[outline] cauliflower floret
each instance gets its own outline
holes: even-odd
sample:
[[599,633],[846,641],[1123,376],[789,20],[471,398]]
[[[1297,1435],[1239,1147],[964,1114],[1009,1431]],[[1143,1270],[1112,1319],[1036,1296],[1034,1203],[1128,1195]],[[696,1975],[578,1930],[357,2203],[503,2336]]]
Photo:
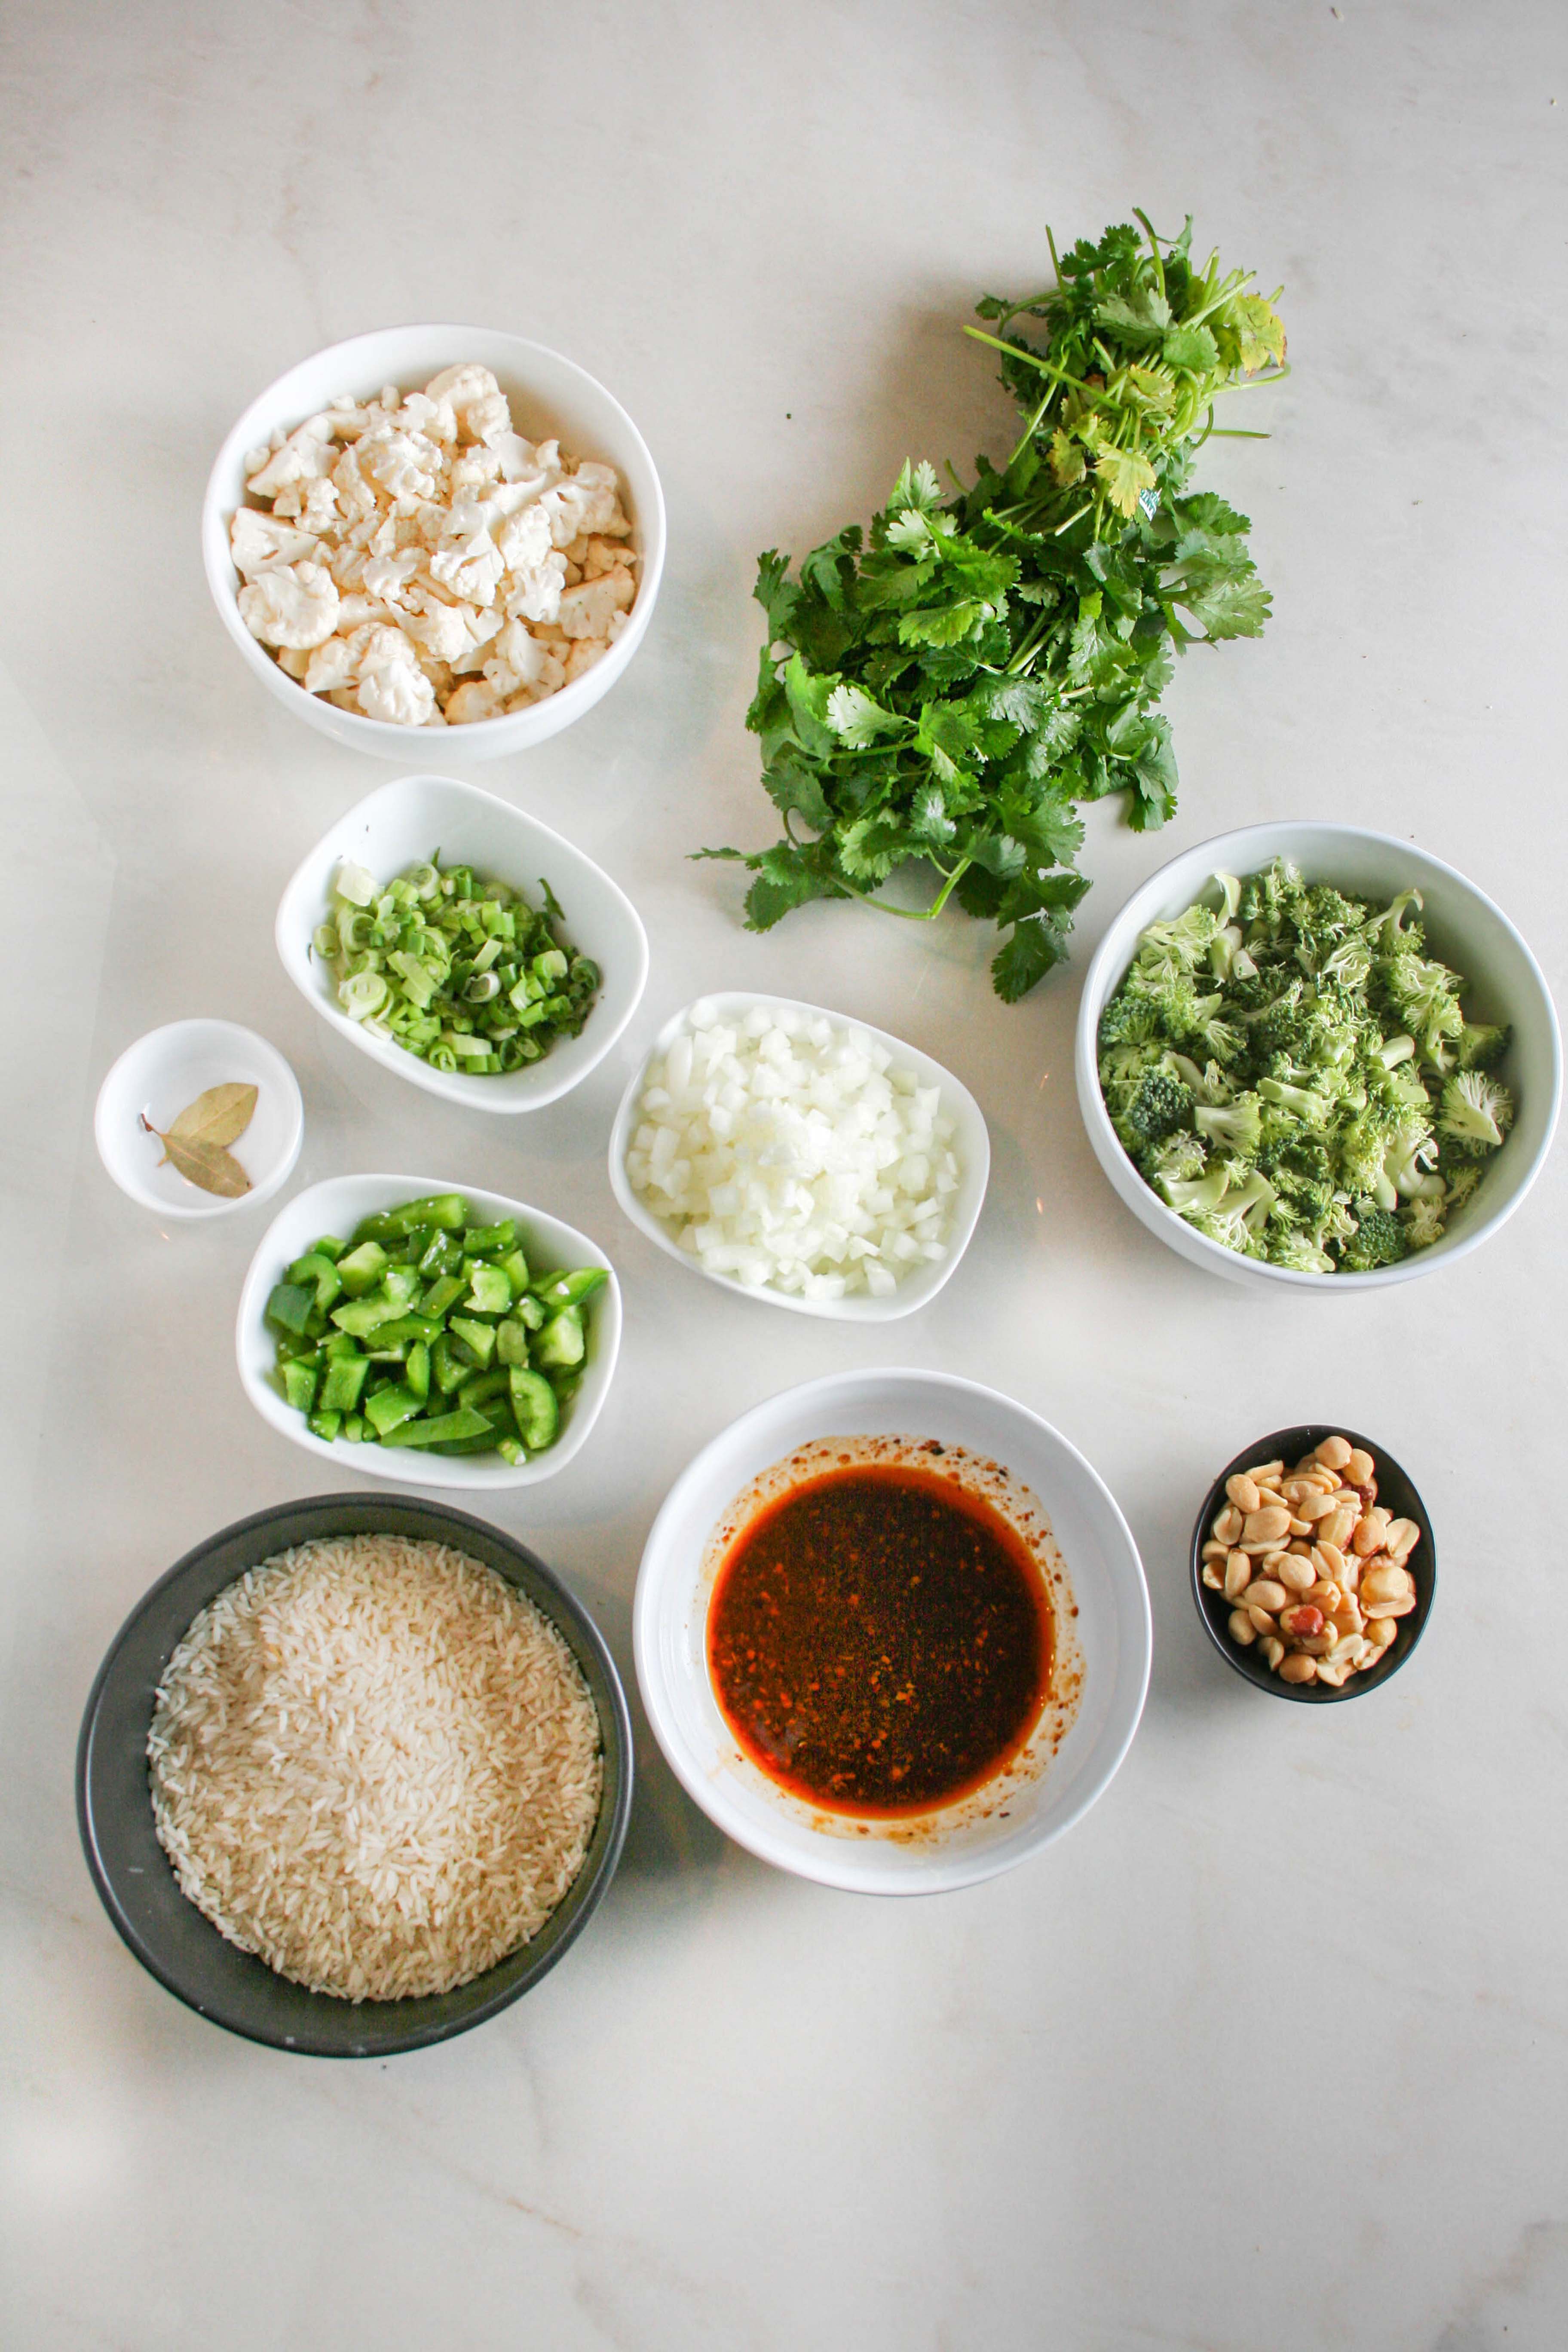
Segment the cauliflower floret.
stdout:
[[430,577],[463,601],[487,606],[492,604],[505,568],[501,553],[487,531],[480,530],[468,536],[447,541],[427,559]]
[[605,638],[614,614],[629,610],[637,592],[631,572],[624,567],[617,567],[567,589],[561,597],[558,614],[559,625],[570,639]]
[[448,724],[468,724],[499,716],[503,706],[493,687],[482,679],[469,679],[456,688],[447,702],[444,715]]
[[361,709],[369,717],[392,723],[415,726],[425,724],[436,708],[435,688],[416,663],[406,639],[402,639],[403,655],[363,669],[356,694]]
[[615,541],[602,537],[593,537],[586,540],[584,553],[579,558],[585,579],[592,580],[617,566],[628,566],[637,560],[633,552]]
[[611,531],[617,519],[616,478],[612,468],[587,460],[569,478],[543,493],[541,502],[550,517],[552,541],[557,548],[564,549],[580,537]]
[[455,415],[460,438],[466,442],[480,442],[488,433],[510,430],[510,408],[491,371],[472,362],[443,371],[425,388],[431,400],[447,400]]
[[474,644],[462,607],[440,602],[427,590],[415,590],[412,594],[419,609],[408,613],[403,625],[408,635],[421,649],[427,667],[431,660],[447,666],[467,655]]
[[[520,482],[539,476],[535,446],[515,431],[502,430],[486,435],[486,445],[497,459],[501,479],[507,483]],[[544,486],[541,476],[541,487]]]
[[551,519],[538,502],[526,505],[502,520],[495,539],[507,570],[520,573],[545,562],[552,551]]
[[236,511],[231,527],[231,550],[236,567],[247,580],[263,571],[304,561],[316,562],[319,556],[319,541],[309,532],[299,529],[290,522],[254,509],[243,508]]
[[326,693],[356,684],[358,666],[351,638],[340,635],[330,637],[311,653],[303,681],[309,692]]
[[463,496],[485,488],[498,479],[500,473],[500,459],[496,453],[487,448],[476,446],[466,449],[452,460],[449,471],[450,487],[454,496]]
[[542,563],[518,568],[511,572],[512,585],[506,597],[505,608],[508,617],[523,619],[531,624],[555,623],[561,604],[565,568],[563,558],[552,550]]
[[402,432],[389,425],[374,426],[355,446],[361,473],[390,499],[406,497],[418,500],[429,499],[437,488],[443,467],[443,454],[437,444],[422,433]]
[[462,613],[469,642],[464,653],[450,657],[454,674],[462,675],[479,670],[487,657],[485,649],[498,634],[503,624],[503,615],[495,610],[464,606],[458,608]]
[[330,473],[338,459],[329,416],[317,414],[297,427],[247,479],[247,488],[255,496],[272,497],[292,482]]
[[289,676],[302,683],[306,677],[310,665],[317,657],[315,652],[300,648],[280,648],[277,655],[278,667]]
[[510,619],[494,639],[491,656],[483,664],[483,676],[503,699],[537,686],[543,674],[547,659],[544,648],[537,644],[521,620]]
[[581,639],[573,644],[564,667],[564,682],[570,684],[594,666],[609,650],[607,642],[602,638],[589,637]]
[[374,489],[361,472],[358,442],[345,448],[333,467],[331,478],[338,495],[345,520],[351,523],[376,511],[377,502]]
[[264,572],[238,592],[238,608],[247,628],[259,642],[279,647],[309,648],[319,645],[334,633],[340,604],[338,588],[326,566],[308,562]]
[[448,399],[433,399],[426,393],[413,393],[407,396],[397,412],[396,422],[400,426],[421,433],[438,444],[449,446],[458,439],[458,427],[454,410]]
[[375,555],[364,566],[363,583],[367,594],[401,608],[410,602],[412,579],[424,562],[423,547],[396,553]]

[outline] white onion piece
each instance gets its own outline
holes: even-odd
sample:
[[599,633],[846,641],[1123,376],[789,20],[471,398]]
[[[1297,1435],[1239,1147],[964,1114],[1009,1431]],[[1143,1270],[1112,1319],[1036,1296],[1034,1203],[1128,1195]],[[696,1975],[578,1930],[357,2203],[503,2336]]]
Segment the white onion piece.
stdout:
[[752,1286],[823,1301],[861,1293],[888,1297],[906,1276],[945,1256],[960,1176],[952,1121],[941,1109],[940,1094],[864,1032],[799,1013],[760,1007],[724,1022],[708,1003],[699,1003],[664,1056],[649,1063],[625,1166],[633,1191],[704,1268]]

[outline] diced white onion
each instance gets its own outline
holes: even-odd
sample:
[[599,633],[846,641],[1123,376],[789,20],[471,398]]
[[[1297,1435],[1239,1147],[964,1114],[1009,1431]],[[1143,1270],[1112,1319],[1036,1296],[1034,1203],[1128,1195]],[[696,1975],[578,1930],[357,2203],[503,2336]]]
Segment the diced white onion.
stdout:
[[706,1001],[692,1008],[686,1028],[647,1070],[626,1172],[635,1192],[702,1266],[750,1286],[825,1301],[859,1293],[889,1297],[903,1278],[944,1257],[960,1175],[952,1119],[941,1112],[940,1094],[863,1032],[759,1005],[724,1024]]

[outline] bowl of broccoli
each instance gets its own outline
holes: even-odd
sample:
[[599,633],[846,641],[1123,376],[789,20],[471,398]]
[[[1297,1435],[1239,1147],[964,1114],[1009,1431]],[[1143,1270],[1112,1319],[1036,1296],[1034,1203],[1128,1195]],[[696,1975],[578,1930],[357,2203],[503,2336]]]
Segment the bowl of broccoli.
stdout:
[[1533,955],[1506,916],[1466,877],[1409,843],[1350,826],[1304,822],[1254,825],[1195,846],[1152,875],[1114,919],[1087,973],[1076,1041],[1077,1087],[1091,1145],[1115,1191],[1148,1229],[1193,1263],[1240,1282],[1333,1290],[1407,1281],[1480,1244],[1521,1202],[1549,1150],[1561,1096],[1561,1038],[1552,999]]

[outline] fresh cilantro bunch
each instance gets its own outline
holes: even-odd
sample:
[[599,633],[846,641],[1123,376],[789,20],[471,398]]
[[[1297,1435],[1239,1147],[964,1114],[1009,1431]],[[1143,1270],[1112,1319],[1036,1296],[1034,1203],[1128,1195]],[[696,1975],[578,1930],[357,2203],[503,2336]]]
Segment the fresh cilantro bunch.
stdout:
[[[978,458],[973,483],[946,497],[930,463],[907,464],[868,534],[851,524],[792,569],[773,551],[761,557],[756,589],[769,628],[747,726],[762,739],[763,785],[784,818],[784,839],[762,852],[705,851],[748,866],[747,924],[763,930],[810,898],[851,897],[908,919],[932,919],[949,900],[1009,931],[992,968],[997,992],[1016,1002],[1066,953],[1071,914],[1089,886],[1074,866],[1084,835],[1074,803],[1124,791],[1134,827],[1162,825],[1173,809],[1176,770],[1160,698],[1186,645],[1260,633],[1270,605],[1247,550],[1247,520],[1214,495],[1188,490],[1192,457],[1212,431],[1217,395],[1283,374],[1284,331],[1269,302],[1244,291],[1250,274],[1190,263],[1191,219],[1174,241],[1121,226],[1058,258],[1053,289],[1016,303],[987,296],[978,310],[1001,331],[967,330],[1004,352],[1002,379],[1025,410],[1024,430],[1005,467]],[[931,867],[937,886],[929,906],[913,911],[875,895],[890,875],[910,865]]]

